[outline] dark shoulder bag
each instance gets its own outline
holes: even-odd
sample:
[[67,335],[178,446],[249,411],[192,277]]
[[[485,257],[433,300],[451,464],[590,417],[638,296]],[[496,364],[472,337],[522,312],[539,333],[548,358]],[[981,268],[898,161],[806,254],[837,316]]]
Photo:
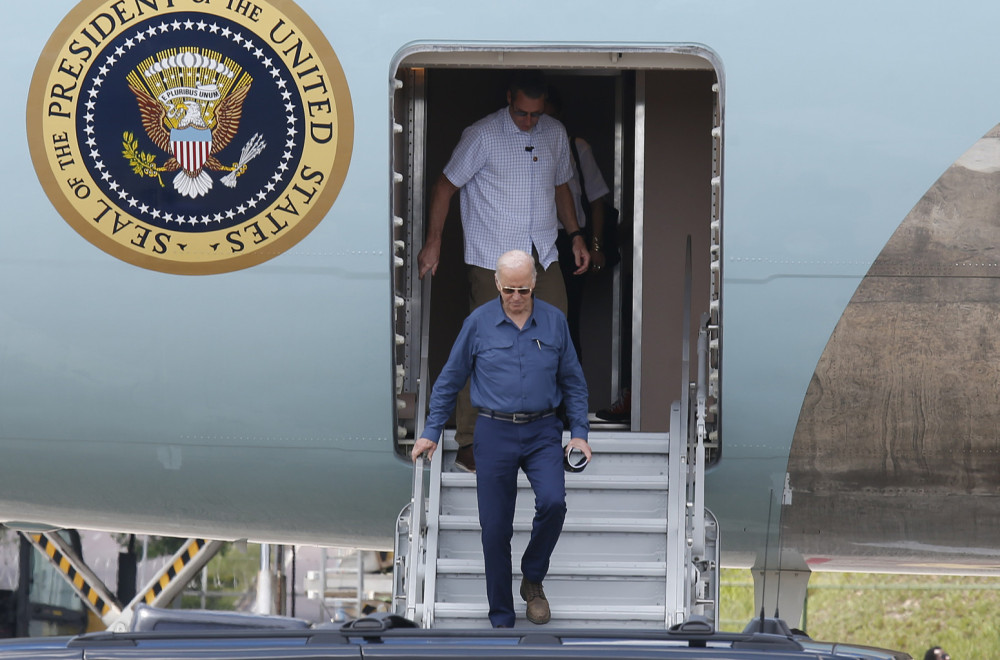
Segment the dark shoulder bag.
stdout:
[[[606,195],[601,199],[604,209],[604,217],[603,236],[598,237],[601,249],[605,256],[605,264],[607,268],[612,268],[619,263],[621,259],[618,232],[619,211],[610,203]],[[593,229],[593,223],[591,217],[590,201],[586,192],[586,186],[574,137],[570,137],[569,140],[577,170],[578,179],[581,190],[581,199],[587,221],[585,231],[588,236],[592,235]]]

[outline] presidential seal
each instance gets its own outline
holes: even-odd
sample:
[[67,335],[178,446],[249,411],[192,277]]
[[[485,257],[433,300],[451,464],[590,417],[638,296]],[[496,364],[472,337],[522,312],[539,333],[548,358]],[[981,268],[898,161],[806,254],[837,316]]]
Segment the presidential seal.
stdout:
[[47,44],[33,74],[27,111],[28,135],[33,164],[45,191],[64,219],[83,237],[112,256],[144,268],[176,274],[214,274],[250,267],[281,254],[306,236],[327,214],[345,179],[353,143],[353,117],[347,82],[334,52],[313,22],[290,0],[83,0],[62,22]]

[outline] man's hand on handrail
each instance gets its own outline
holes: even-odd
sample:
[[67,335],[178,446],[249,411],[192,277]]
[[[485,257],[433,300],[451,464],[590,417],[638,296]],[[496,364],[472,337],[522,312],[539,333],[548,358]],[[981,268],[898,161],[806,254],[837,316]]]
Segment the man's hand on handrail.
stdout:
[[411,459],[414,463],[421,454],[426,454],[427,460],[431,460],[439,444],[425,438],[421,437],[414,444],[411,454]]

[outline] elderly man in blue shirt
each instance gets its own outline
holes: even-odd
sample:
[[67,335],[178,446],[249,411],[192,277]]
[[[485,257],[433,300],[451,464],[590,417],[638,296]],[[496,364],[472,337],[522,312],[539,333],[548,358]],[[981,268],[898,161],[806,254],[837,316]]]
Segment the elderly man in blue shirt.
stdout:
[[[516,618],[513,605],[511,544],[519,468],[525,472],[535,494],[535,513],[530,540],[522,557],[520,594],[527,604],[526,617],[536,625],[549,622],[550,610],[542,585],[567,512],[563,455],[576,448],[590,460],[587,386],[570,337],[566,317],[556,308],[531,296],[536,282],[534,259],[524,251],[514,250],[503,254],[497,261],[495,283],[500,296],[474,310],[466,320],[432,392],[426,425],[412,452],[413,461],[425,452],[429,459],[436,450],[442,429],[454,406],[458,392],[471,376],[471,403],[479,408],[473,448],[477,469],[477,492],[491,624],[495,627],[513,627]],[[554,410],[563,403],[571,429],[571,441],[562,448],[563,423]]]

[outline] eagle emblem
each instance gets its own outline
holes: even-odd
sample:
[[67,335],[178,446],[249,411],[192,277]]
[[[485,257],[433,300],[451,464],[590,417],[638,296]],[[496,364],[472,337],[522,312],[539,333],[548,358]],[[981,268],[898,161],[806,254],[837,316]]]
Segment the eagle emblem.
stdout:
[[222,179],[224,185],[234,187],[238,176],[245,171],[249,162],[265,148],[266,144],[258,133],[244,147],[239,160],[231,166],[223,164],[216,155],[229,145],[238,132],[244,106],[253,79],[243,72],[236,62],[217,53],[191,48],[163,51],[147,59],[128,75],[128,86],[137,102],[143,128],[150,140],[168,156],[162,167],[156,165],[154,156],[139,152],[137,142],[129,132],[125,134],[124,152],[136,173],[159,178],[161,173],[174,171],[173,186],[178,193],[193,199],[206,195],[214,187],[213,179],[207,171],[228,172]]

